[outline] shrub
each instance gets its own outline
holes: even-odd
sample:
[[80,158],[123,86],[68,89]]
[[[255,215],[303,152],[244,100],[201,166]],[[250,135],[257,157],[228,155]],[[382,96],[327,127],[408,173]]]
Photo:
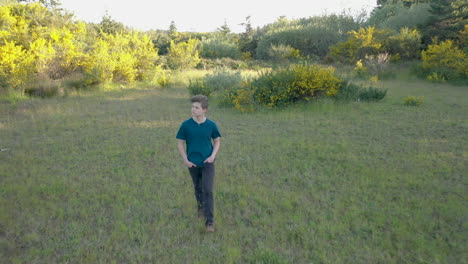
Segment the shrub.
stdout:
[[382,77],[384,76],[389,64],[390,60],[390,55],[387,53],[381,53],[377,55],[366,55],[365,58],[365,65],[367,66],[370,75]]
[[275,70],[270,72],[264,73],[257,79],[252,82],[252,87],[254,91],[254,97],[257,102],[269,106],[274,106],[292,103],[301,100],[308,100],[319,97],[323,95],[328,96],[335,96],[340,88],[341,82],[334,74],[335,69],[330,67],[325,68],[315,65],[294,65],[288,68]]
[[234,59],[241,59],[241,52],[238,46],[234,43],[227,41],[229,40],[213,38],[211,39],[201,41],[201,56],[205,58],[212,58],[210,59],[219,58],[226,58],[226,57]]
[[206,85],[203,79],[199,79],[201,80],[197,80],[193,81],[191,80],[190,79],[188,88],[190,95],[192,95],[193,96],[199,94],[207,96],[210,96],[213,91],[207,86]]
[[417,29],[412,29],[406,28],[401,28],[398,34],[389,37],[385,44],[387,50],[392,54],[401,59],[420,59],[421,39],[421,35]]
[[[82,43],[79,42],[80,35],[86,35],[85,24],[80,22],[78,25],[68,25],[69,29],[65,27],[61,28],[52,28],[46,38],[51,40],[45,47],[42,48],[42,54],[37,54],[38,58],[44,56],[48,61],[49,59],[46,70],[50,78],[55,79],[60,79],[78,70],[84,64],[85,56]],[[47,49],[49,54],[45,53]]]
[[378,29],[374,27],[368,27],[366,28],[361,28],[357,31],[352,31],[348,32],[349,36],[345,42],[341,42],[335,45],[330,47],[330,51],[329,53],[330,57],[340,62],[347,63],[354,63],[360,59],[364,59],[366,55],[376,55],[380,53],[384,50],[384,42],[392,33],[388,30]]
[[283,44],[277,45],[273,45],[273,43],[268,51],[268,54],[271,59],[278,61],[286,61],[290,59],[299,58],[300,56],[300,51],[288,45],[281,45]]
[[450,80],[462,80],[468,78],[468,56],[461,50],[450,40],[447,40],[439,44],[429,45],[427,50],[422,52],[423,68],[426,71],[429,79],[431,79],[429,76],[435,76],[439,79]]
[[35,71],[34,63],[34,59],[27,51],[23,46],[17,45],[13,42],[6,42],[5,45],[0,45],[0,87],[11,87],[18,90],[22,91],[22,88],[34,77]]
[[197,50],[198,44],[198,40],[194,39],[190,39],[186,42],[175,43],[173,40],[170,45],[167,60],[168,66],[172,69],[186,69],[195,67],[200,61],[198,49]]
[[360,91],[361,91],[361,87],[353,83],[348,81],[349,82],[344,82],[341,86],[341,87],[335,98],[340,101],[355,101],[359,99]]
[[421,97],[409,96],[403,99],[404,102],[404,105],[409,106],[418,106],[422,104],[423,102],[423,98],[425,97],[419,96]]
[[446,77],[444,77],[446,76],[437,72],[433,72],[429,74],[426,78],[431,81],[434,82],[443,82],[447,81]]
[[163,88],[164,88],[168,87],[171,81],[171,78],[169,74],[165,71],[161,71],[157,79],[157,83]]
[[197,66],[197,68],[205,70],[220,68],[227,68],[235,70],[240,69],[244,69],[248,68],[248,64],[244,61],[240,60],[236,60],[229,58],[218,58],[216,59],[201,59],[200,63]]
[[270,59],[269,52],[271,49],[272,45],[286,45],[298,50],[302,56],[306,56],[322,58],[327,54],[330,46],[346,39],[346,32],[353,30],[358,29],[359,22],[353,16],[345,14],[336,15],[319,16],[295,20],[289,20],[282,18],[276,22],[268,25],[261,29],[255,56],[260,59]]
[[93,46],[92,50],[84,65],[85,83],[86,86],[91,85],[96,85],[102,83],[106,83],[112,81],[115,67],[116,67],[116,63],[111,54],[110,47],[109,43],[102,39],[97,39]]
[[242,76],[240,71],[230,71],[225,68],[221,68],[216,70],[211,74],[207,74],[204,78],[205,84],[210,90],[214,91],[218,91],[229,90],[240,86],[243,80]]
[[80,73],[75,73],[68,76],[64,79],[62,81],[65,88],[69,90],[77,90],[81,89],[85,87],[84,82],[84,75]]
[[30,96],[36,96],[44,98],[49,97],[51,97],[64,94],[64,88],[60,86],[59,82],[55,80],[52,80],[46,77],[42,78],[40,78],[35,81],[28,84],[25,88],[25,94],[29,95]]
[[367,22],[368,25],[372,26],[376,26],[380,28],[388,28],[398,30],[405,27],[414,28],[418,26],[425,27],[431,20],[431,7],[429,3],[417,3],[410,6],[412,7],[406,7],[402,1],[393,1],[397,3],[388,3],[389,1],[387,3],[379,8],[375,8],[372,12]]
[[120,82],[133,82],[136,78],[137,73],[136,64],[136,58],[129,52],[122,51],[112,56],[115,61],[115,65],[113,73],[113,81]]
[[363,87],[348,81],[343,83],[342,84],[340,90],[335,98],[340,101],[380,101],[386,96],[387,90],[372,87],[364,88]]
[[240,111],[245,112],[253,112],[255,109],[255,105],[256,105],[254,97],[254,92],[248,82],[244,82],[242,85],[234,87],[231,89],[226,89],[219,93],[218,98],[218,105],[224,107],[231,106]]
[[218,93],[218,106],[225,107],[233,107],[234,105],[233,100],[234,96],[237,92],[237,89],[241,89],[239,88],[235,89],[225,90]]
[[359,91],[359,95],[358,99],[361,101],[379,101],[383,99],[386,96],[387,90],[371,87],[367,87],[369,88],[364,88]]
[[364,66],[362,59],[361,59],[356,62],[356,68],[355,66],[354,71],[357,77],[360,78],[366,78],[369,74],[368,70],[366,66]]

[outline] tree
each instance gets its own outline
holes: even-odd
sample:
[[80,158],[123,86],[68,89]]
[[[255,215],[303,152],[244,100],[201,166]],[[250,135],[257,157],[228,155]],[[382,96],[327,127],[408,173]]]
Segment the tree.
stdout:
[[17,0],[20,4],[21,2],[28,3],[32,3],[37,2],[43,4],[45,7],[50,8],[56,8],[60,6],[61,5],[60,0]]
[[227,24],[226,20],[225,20],[223,25],[218,28],[217,28],[216,32],[221,35],[221,36],[226,37],[231,33],[231,30]]
[[98,31],[101,31],[107,34],[114,34],[121,33],[125,31],[125,27],[124,24],[115,20],[109,15],[108,11],[106,11],[106,13],[103,17],[101,21],[98,25]]
[[254,37],[254,31],[251,24],[250,17],[251,16],[247,16],[244,23],[239,24],[245,27],[245,31],[244,32],[240,34],[239,45],[240,50],[243,52],[249,52],[252,57],[255,53],[255,49],[257,48],[257,44],[258,40]]
[[176,40],[179,34],[178,33],[177,28],[174,21],[171,21],[169,28],[168,34],[170,39],[172,40]]
[[197,48],[199,43],[199,41],[195,39],[190,39],[186,42],[175,43],[171,40],[167,61],[168,61],[168,66],[173,69],[183,69],[192,68],[196,66],[200,62],[199,53]]
[[423,41],[426,45],[432,43],[432,39],[436,37],[440,40],[450,39],[454,40],[457,39],[458,32],[462,31],[464,26],[466,23],[466,19],[468,15],[468,4],[466,0],[431,0],[431,20],[428,26],[422,30],[423,34]]
[[378,8],[382,7],[389,4],[394,4],[401,3],[405,5],[407,7],[409,7],[415,4],[426,3],[432,1],[430,0],[377,0],[377,4]]

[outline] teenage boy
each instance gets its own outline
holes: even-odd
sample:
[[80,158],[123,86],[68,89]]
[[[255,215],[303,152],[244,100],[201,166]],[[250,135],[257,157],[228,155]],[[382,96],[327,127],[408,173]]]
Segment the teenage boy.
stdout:
[[221,135],[215,122],[206,118],[206,113],[208,109],[208,97],[201,95],[196,95],[191,98],[192,106],[192,117],[182,123],[176,137],[178,141],[177,147],[180,154],[191,175],[198,207],[198,218],[205,217],[206,232],[214,232],[214,216],[213,193],[213,184],[215,172],[214,164],[216,155],[220,146],[220,139]]

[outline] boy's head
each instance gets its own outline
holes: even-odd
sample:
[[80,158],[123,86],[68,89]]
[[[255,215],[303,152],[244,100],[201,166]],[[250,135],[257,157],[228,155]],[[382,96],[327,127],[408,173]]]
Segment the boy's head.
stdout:
[[200,103],[203,110],[204,109],[208,109],[208,98],[206,96],[202,95],[196,95],[191,98],[192,105],[194,103]]
[[201,116],[205,114],[207,112],[208,108],[208,99],[206,96],[202,95],[196,95],[191,98],[192,106],[192,114],[195,116]]

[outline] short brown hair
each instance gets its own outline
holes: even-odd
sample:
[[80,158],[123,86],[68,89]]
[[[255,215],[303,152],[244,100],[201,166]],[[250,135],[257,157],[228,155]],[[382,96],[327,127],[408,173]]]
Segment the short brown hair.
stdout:
[[193,103],[197,102],[201,104],[202,109],[208,109],[208,97],[203,95],[196,95],[191,98],[191,102]]

